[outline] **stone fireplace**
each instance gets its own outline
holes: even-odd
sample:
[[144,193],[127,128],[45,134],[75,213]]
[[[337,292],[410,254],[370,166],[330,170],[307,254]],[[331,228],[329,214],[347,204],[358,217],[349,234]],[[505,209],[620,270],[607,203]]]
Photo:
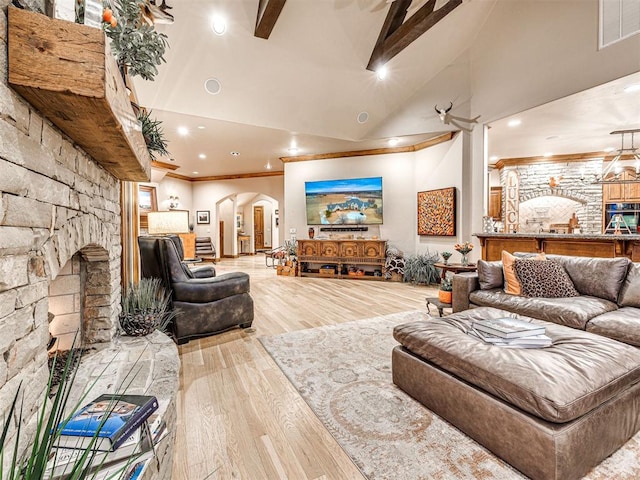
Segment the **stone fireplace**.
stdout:
[[[120,179],[138,181],[149,178],[150,158],[114,59],[102,47],[100,60],[83,71],[95,81],[88,96],[60,83],[71,80],[85,86],[88,77],[75,75],[77,66],[68,50],[73,47],[81,51],[86,47],[54,36],[31,43],[20,36],[21,32],[61,34],[71,29],[89,28],[73,24],[58,29],[34,27],[45,17],[10,6],[7,18],[9,0],[0,0],[0,185],[0,413],[5,419],[16,392],[21,388],[21,417],[13,418],[7,443],[11,445],[21,418],[20,447],[27,448],[34,433],[49,379],[48,348],[68,350],[77,331],[80,345],[90,350],[80,363],[72,394],[74,403],[87,385],[94,385],[91,396],[114,391],[126,384],[127,393],[156,395],[161,405],[159,411],[167,424],[168,439],[156,449],[157,462],[145,472],[144,480],[171,478],[172,448],[175,431],[179,365],[177,348],[170,338],[158,331],[145,338],[122,337],[115,340],[121,296],[122,228],[126,229],[128,238],[135,234],[130,213],[130,184],[123,190]],[[102,46],[105,35],[98,29],[88,29],[81,33]],[[44,11],[44,0],[25,0],[32,9]],[[60,41],[65,54],[63,59],[50,49]],[[121,190],[125,197],[126,221],[122,227]],[[8,58],[7,31],[11,37],[12,55]],[[13,85],[25,98],[7,85],[12,71]],[[30,67],[22,77],[15,72],[26,65]],[[36,55],[50,67],[45,68],[31,56]],[[59,75],[65,68],[71,68],[71,75]],[[133,362],[137,362],[133,380],[130,376]],[[17,50],[26,56],[20,62]],[[64,133],[47,119],[53,119]],[[50,331],[57,340],[50,343]],[[47,63],[56,57],[60,62]],[[8,454],[4,464],[12,461]]]
[[[5,413],[19,385],[23,387],[25,423],[22,434],[28,435],[34,428],[34,415],[41,405],[48,378],[49,311],[58,307],[62,321],[60,329],[80,327],[84,345],[100,344],[111,341],[116,329],[120,298],[121,250],[120,181],[105,170],[11,89],[7,86],[6,7],[0,10],[0,155],[0,354],[0,411]],[[55,297],[50,303],[50,291]]]

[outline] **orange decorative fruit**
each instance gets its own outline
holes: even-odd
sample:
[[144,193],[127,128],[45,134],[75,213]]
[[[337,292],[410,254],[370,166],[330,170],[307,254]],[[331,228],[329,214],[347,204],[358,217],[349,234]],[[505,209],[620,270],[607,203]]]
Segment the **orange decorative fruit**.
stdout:
[[111,25],[114,29],[117,25],[117,19],[114,17],[113,16],[110,22]]
[[108,8],[105,8],[103,12],[103,21],[109,23],[111,23],[113,16],[112,10]]

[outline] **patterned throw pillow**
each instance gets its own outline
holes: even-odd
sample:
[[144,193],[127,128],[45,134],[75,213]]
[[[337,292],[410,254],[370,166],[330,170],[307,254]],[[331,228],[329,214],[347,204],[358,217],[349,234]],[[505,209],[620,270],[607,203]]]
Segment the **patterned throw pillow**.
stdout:
[[521,254],[517,257],[503,250],[501,255],[504,279],[504,289],[505,293],[513,295],[521,295],[521,285],[514,269],[514,263],[517,258],[525,258],[539,260],[545,260],[546,258],[544,253],[534,254]]
[[563,266],[553,261],[546,260],[516,259],[514,263],[514,269],[521,283],[521,295],[528,297],[559,298],[579,296],[579,292],[575,289],[574,285]]

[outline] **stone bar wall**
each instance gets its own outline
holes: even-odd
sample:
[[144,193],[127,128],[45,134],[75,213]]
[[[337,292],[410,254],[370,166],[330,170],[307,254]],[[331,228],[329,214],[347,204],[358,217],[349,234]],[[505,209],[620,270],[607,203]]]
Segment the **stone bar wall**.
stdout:
[[[7,86],[7,7],[9,0],[0,1],[0,415],[3,419],[21,382],[24,395],[24,424],[21,436],[26,439],[34,431],[35,415],[42,402],[48,376],[46,345],[48,341],[48,294],[49,284],[76,252],[80,252],[87,266],[87,294],[93,298],[85,304],[83,313],[84,321],[85,342],[106,342],[113,337],[119,309],[121,240],[120,235],[120,183]],[[28,5],[44,11],[44,1],[27,0]]]
[[[577,201],[576,212],[582,232],[589,234],[598,234],[602,232],[602,221],[603,217],[602,206],[602,184],[593,183],[596,174],[602,172],[602,159],[585,159],[585,161],[562,162],[512,166],[505,165],[500,171],[500,177],[501,185],[505,185],[507,172],[515,171],[519,178],[519,203],[543,196],[556,196],[571,199]],[[503,188],[503,205],[505,205],[505,197],[506,189]],[[557,183],[552,187],[553,181]]]

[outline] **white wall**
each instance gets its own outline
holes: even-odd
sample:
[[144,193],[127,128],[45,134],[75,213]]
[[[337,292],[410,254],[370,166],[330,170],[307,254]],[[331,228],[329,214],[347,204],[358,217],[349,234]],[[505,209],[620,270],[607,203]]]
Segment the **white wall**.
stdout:
[[[416,152],[415,189],[413,193],[413,208],[412,217],[414,225],[413,233],[415,240],[415,249],[416,253],[432,252],[453,251],[453,244],[465,241],[471,241],[472,239],[464,236],[463,231],[464,222],[469,220],[463,206],[468,193],[463,187],[463,135],[457,134],[452,141],[441,144]],[[456,236],[451,237],[417,236],[417,192],[444,188],[455,187],[457,196],[456,227]]]
[[169,210],[169,196],[179,196],[179,210],[190,210],[190,221],[195,222],[195,213],[192,207],[192,191],[191,182],[177,179],[169,177],[165,177],[156,187],[158,210]]
[[[233,197],[250,192],[259,199],[273,198],[279,205],[281,222],[284,215],[282,205],[284,205],[284,176],[274,176],[272,177],[265,177],[192,183],[192,201],[193,211],[200,210],[209,210],[211,223],[207,225],[195,225],[195,231],[198,236],[210,236],[216,247],[216,251],[220,254],[218,225],[220,220],[225,221],[225,237],[232,235],[229,239],[225,238],[225,255],[237,255],[237,248],[235,237],[235,213],[227,218],[218,218],[216,214],[216,204],[227,197]],[[242,211],[244,214],[245,232],[252,232],[252,206],[248,203]],[[278,244],[283,240],[279,239]]]
[[598,51],[598,0],[519,0],[497,2],[491,14],[470,50],[472,83],[471,115],[482,115],[482,121],[486,122],[507,116],[587,89],[640,70],[640,34]]
[[298,238],[307,238],[308,227],[306,220],[304,186],[305,181],[379,176],[383,177],[383,206],[384,224],[380,226],[370,226],[364,237],[376,235],[408,254],[426,250],[441,251],[444,245],[450,250],[457,240],[453,237],[440,238],[436,237],[418,237],[417,232],[417,191],[456,186],[459,190],[462,185],[462,135],[458,135],[454,140],[413,153],[405,153],[302,162],[285,164],[285,210],[287,215],[284,230],[288,234],[290,228],[296,228]]

